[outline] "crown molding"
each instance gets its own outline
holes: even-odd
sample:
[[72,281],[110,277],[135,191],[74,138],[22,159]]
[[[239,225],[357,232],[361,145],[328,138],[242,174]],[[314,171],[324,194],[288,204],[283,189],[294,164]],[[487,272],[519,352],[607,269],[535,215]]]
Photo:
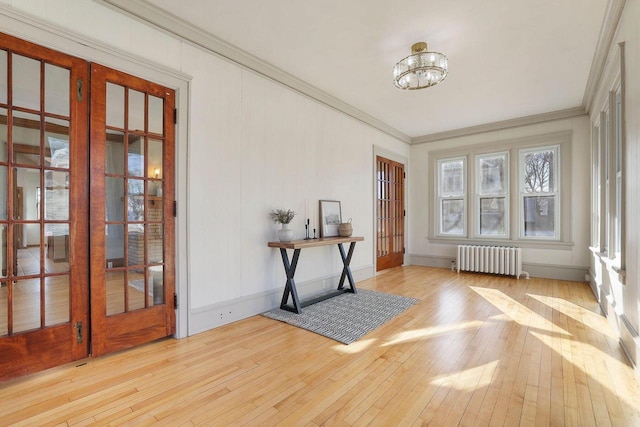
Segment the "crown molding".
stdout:
[[529,125],[581,116],[586,114],[585,109],[581,106],[568,109],[528,116],[485,124],[443,132],[426,135],[418,137],[412,139],[411,145],[427,143],[471,135]]
[[98,3],[124,13],[138,20],[152,25],[170,34],[228,60],[238,64],[244,68],[250,70],[296,91],[332,108],[371,126],[405,143],[411,143],[411,137],[395,128],[319,89],[259,58],[215,36],[197,28],[157,7],[142,0],[92,0]]
[[611,49],[625,5],[628,0],[609,0],[599,35],[586,86],[582,104],[588,114],[590,111],[601,79],[605,68],[606,60]]

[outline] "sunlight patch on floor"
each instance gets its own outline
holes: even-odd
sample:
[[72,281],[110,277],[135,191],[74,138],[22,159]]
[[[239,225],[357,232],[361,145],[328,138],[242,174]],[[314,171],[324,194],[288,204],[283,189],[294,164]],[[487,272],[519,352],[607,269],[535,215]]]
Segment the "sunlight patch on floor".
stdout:
[[[570,302],[562,298],[531,294],[526,294],[532,298],[577,321],[583,322],[583,317],[595,317],[599,320],[601,320],[602,316],[576,304]],[[616,335],[608,325],[606,322],[597,322],[600,324],[594,324],[590,322],[589,326],[599,332],[606,335],[611,338],[616,339]]]
[[489,386],[491,383],[494,373],[498,366],[499,361],[497,360],[485,364],[446,375],[438,376],[431,381],[431,384],[455,389],[461,391],[467,391],[471,392],[477,389]]
[[552,322],[546,319],[524,305],[509,297],[499,290],[477,287],[469,287],[509,317],[512,320],[521,325],[531,327],[545,331],[557,333],[561,333],[565,335],[571,335],[568,331],[564,330],[556,325]]
[[[570,338],[556,337],[533,331],[530,331],[531,335],[538,339],[553,351],[567,361],[576,369],[580,371],[585,377],[592,378],[610,393],[623,401],[631,407],[636,407],[638,403],[634,400],[630,399],[628,395],[618,393],[616,389],[613,385],[618,378],[633,378],[634,373],[632,368],[625,363],[606,353],[588,343],[583,342]],[[569,357],[557,349],[560,348],[575,349],[571,353],[591,355],[591,361],[580,360],[583,364],[577,364]],[[595,375],[590,375],[587,371],[588,367],[601,371],[610,371],[596,375],[601,378],[611,378],[610,384],[595,379]],[[633,383],[629,381],[628,387],[634,387]],[[619,373],[619,375],[612,375],[611,371]]]
[[344,354],[355,354],[363,351],[367,349],[373,345],[378,339],[373,338],[371,339],[363,339],[347,345],[342,344],[333,346],[332,349],[338,352]]
[[395,345],[397,344],[429,338],[436,336],[453,332],[483,327],[487,327],[487,322],[476,320],[478,321],[473,321],[465,322],[453,325],[448,325],[436,326],[427,328],[415,329],[399,333],[393,336],[390,341],[382,345],[382,347]]

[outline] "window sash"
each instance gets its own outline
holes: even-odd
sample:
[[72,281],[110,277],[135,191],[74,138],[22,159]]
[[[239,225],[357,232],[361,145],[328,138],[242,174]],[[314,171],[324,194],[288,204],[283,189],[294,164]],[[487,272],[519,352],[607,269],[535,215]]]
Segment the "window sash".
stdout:
[[509,213],[510,209],[509,198],[509,157],[508,152],[494,152],[475,156],[476,172],[476,190],[474,216],[476,223],[476,236],[484,238],[509,238]]
[[[560,176],[559,172],[560,158],[560,149],[558,145],[519,149],[520,209],[519,221],[520,225],[520,238],[528,240],[560,240],[560,219],[561,215],[560,192]],[[551,153],[551,159],[547,156],[543,153]],[[526,165],[529,160],[530,166]],[[530,156],[535,156],[532,160]]]
[[[466,157],[456,157],[437,160],[437,208],[436,217],[438,222],[437,229],[437,234],[443,236],[454,236],[459,237],[466,236],[467,213],[466,192]],[[460,168],[460,176],[455,176],[453,169]],[[444,173],[448,170],[449,173]]]

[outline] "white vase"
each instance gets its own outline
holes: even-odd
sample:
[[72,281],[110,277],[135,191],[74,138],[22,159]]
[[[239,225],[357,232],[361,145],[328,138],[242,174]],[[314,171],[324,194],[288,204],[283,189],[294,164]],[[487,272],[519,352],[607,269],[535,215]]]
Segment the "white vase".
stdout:
[[276,233],[278,233],[278,237],[281,242],[288,242],[292,241],[293,237],[293,231],[294,230],[290,229],[289,224],[282,224],[282,228]]

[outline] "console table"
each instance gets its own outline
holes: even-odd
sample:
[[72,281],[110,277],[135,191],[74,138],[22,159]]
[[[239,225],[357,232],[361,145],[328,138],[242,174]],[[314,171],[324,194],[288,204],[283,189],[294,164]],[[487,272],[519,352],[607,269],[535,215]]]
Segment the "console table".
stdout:
[[[350,268],[350,262],[352,257],[356,242],[364,240],[364,237],[328,237],[316,239],[291,241],[292,242],[269,242],[268,246],[274,248],[279,248],[281,253],[283,263],[287,279],[281,303],[280,308],[298,314],[302,312],[302,308],[341,294],[346,292],[355,293],[357,292],[352,274]],[[294,277],[301,250],[305,248],[310,248],[324,246],[329,245],[337,245],[343,262],[343,268],[337,290],[302,302],[299,299],[295,283]],[[293,259],[290,261],[288,256],[287,249],[293,249]],[[343,243],[351,243],[347,254],[345,252]],[[346,277],[348,279],[350,287],[344,289],[344,283]],[[292,305],[287,305],[290,295],[292,299]]]

